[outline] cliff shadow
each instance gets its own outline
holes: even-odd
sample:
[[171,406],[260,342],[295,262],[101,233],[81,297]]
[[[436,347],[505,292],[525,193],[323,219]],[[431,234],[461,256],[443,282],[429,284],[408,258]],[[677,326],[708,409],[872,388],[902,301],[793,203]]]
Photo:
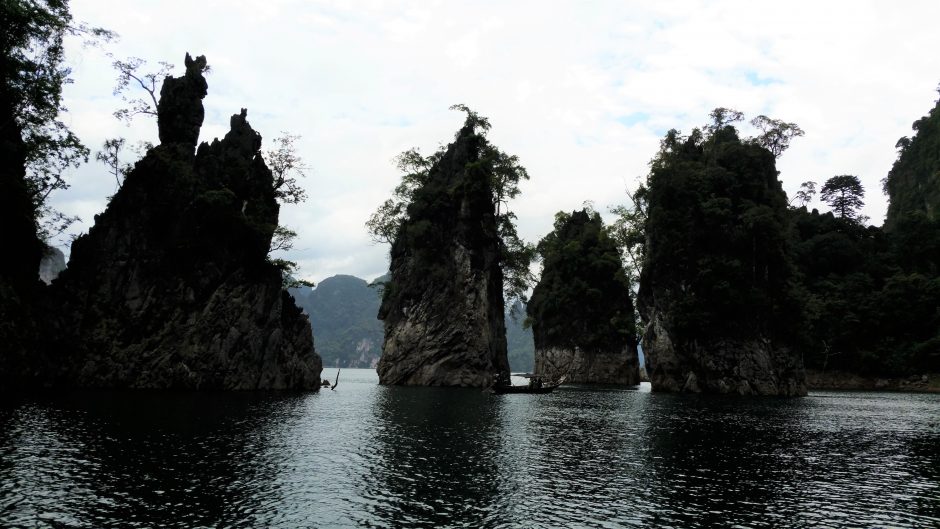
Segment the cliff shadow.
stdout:
[[0,525],[109,527],[118,524],[158,527],[183,526],[226,526],[254,519],[268,502],[277,501],[281,493],[276,482],[280,460],[270,445],[278,430],[303,402],[304,396],[247,393],[136,392],[99,391],[50,393],[23,398],[3,406],[2,464],[0,468]]

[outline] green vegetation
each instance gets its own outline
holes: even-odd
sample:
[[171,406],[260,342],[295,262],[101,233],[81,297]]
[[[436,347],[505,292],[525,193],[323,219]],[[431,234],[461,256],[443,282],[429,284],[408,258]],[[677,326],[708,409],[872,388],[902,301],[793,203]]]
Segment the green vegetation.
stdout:
[[[503,274],[505,296],[508,301],[525,300],[527,291],[533,281],[529,268],[535,254],[535,248],[519,239],[515,224],[516,216],[509,208],[509,201],[519,195],[519,182],[530,178],[516,156],[506,154],[490,143],[485,136],[490,127],[489,120],[461,104],[450,108],[465,112],[467,117],[456,138],[467,137],[471,152],[460,154],[472,160],[463,167],[444,167],[447,148],[443,146],[426,158],[416,148],[403,152],[396,160],[397,166],[403,173],[401,181],[392,194],[367,221],[366,226],[374,241],[392,244],[392,253],[398,248],[409,248],[414,251],[417,263],[429,276],[436,277],[446,272],[435,265],[438,259],[438,250],[445,246],[443,227],[449,225],[453,219],[442,218],[452,212],[445,206],[456,193],[485,197],[491,202],[495,217],[499,244],[499,260]],[[470,176],[460,181],[470,189],[456,189],[449,180],[431,178],[435,173],[442,170],[452,171],[456,174],[465,172]]]
[[[884,184],[892,202],[885,229],[865,225],[868,219],[861,214],[865,190],[855,175],[837,175],[824,182],[819,196],[833,210],[829,214],[805,209],[816,193],[815,182],[804,182],[787,210],[773,160],[789,142],[769,141],[767,131],[755,138],[741,140],[731,123],[740,120],[741,114],[721,108],[712,113],[713,123],[684,137],[671,130],[663,140],[646,182],[630,197],[634,205],[614,210],[620,216],[613,230],[625,252],[643,264],[640,303],[664,302],[651,294],[660,285],[680,285],[681,295],[671,296],[667,308],[681,339],[724,338],[752,335],[766,336],[798,347],[808,368],[851,371],[869,375],[898,376],[940,370],[940,221],[932,217],[940,188],[940,114],[935,107],[928,116],[914,124],[919,135],[899,141],[899,158]],[[794,124],[783,124],[782,130],[799,130]]]
[[[646,234],[639,300],[642,305],[661,304],[660,309],[669,314],[679,341],[733,338],[749,339],[758,336],[787,340],[803,323],[792,266],[786,197],[777,178],[774,153],[764,146],[762,137],[742,140],[732,122],[741,120],[741,113],[717,108],[712,114],[713,123],[686,136],[673,129],[666,134],[642,191],[647,207],[639,231]],[[661,296],[661,289],[679,289]]]
[[371,284],[357,277],[345,275],[338,275],[322,280],[316,288],[295,288],[290,290],[298,305],[309,315],[315,338],[315,347],[325,367],[342,367],[365,368],[374,367],[381,353],[383,334],[382,323],[376,318],[381,296],[380,278]]
[[543,272],[526,309],[532,325],[536,348],[553,347],[591,351],[617,352],[636,340],[633,305],[631,299],[629,282],[623,268],[619,250],[615,241],[608,233],[598,213],[587,208],[569,213],[556,213],[554,230],[539,242],[538,251],[543,261]]
[[827,203],[838,218],[849,220],[856,220],[860,223],[865,223],[868,219],[859,215],[859,211],[864,204],[864,189],[858,177],[853,175],[839,175],[828,179],[822,187],[820,195],[823,201]]
[[45,240],[65,229],[74,219],[53,210],[47,203],[52,192],[69,188],[62,176],[63,171],[88,160],[89,150],[59,117],[65,109],[62,103],[62,87],[69,82],[71,70],[64,65],[64,38],[68,35],[82,36],[89,42],[113,37],[111,32],[74,23],[66,0],[6,0],[0,4],[0,73],[0,125],[2,132],[4,157],[12,155],[25,167],[25,186],[32,211],[18,213],[29,215],[40,237]]
[[[861,211],[866,191],[856,175],[834,175],[818,189],[831,214],[806,209],[816,194],[816,183],[807,181],[789,202],[778,179],[776,160],[803,131],[795,124],[760,116],[750,121],[757,135],[744,139],[736,126],[743,114],[723,107],[711,112],[712,123],[684,135],[674,129],[665,134],[645,181],[630,196],[630,205],[613,208],[618,220],[606,229],[595,211],[558,213],[553,231],[535,247],[520,240],[509,204],[529,176],[517,157],[502,152],[487,139],[490,121],[461,104],[454,107],[467,115],[454,143],[425,156],[413,148],[396,158],[402,181],[366,223],[372,238],[414,258],[410,281],[426,282],[452,273],[439,263],[440,251],[452,242],[461,199],[486,221],[486,227],[466,237],[498,241],[498,250],[488,250],[501,270],[505,298],[532,318],[535,341],[546,346],[611,349],[637,337],[630,285],[639,286],[638,305],[662,304],[680,341],[762,337],[798,346],[808,367],[893,376],[940,369],[940,102],[913,125],[914,135],[897,141],[898,157],[883,185],[891,200],[884,228],[869,226]],[[23,312],[14,290],[33,282],[44,242],[75,220],[49,208],[50,194],[68,187],[62,172],[87,160],[90,152],[63,121],[62,89],[71,72],[64,64],[63,38],[71,35],[93,40],[110,39],[110,32],[73,22],[67,0],[6,0],[0,4],[0,211],[4,245],[18,257],[3,261],[0,273],[4,316]],[[186,211],[186,232],[170,233],[163,222],[153,222],[146,235],[169,241],[170,262],[194,255],[263,254],[283,272],[287,286],[301,285],[290,278],[297,264],[273,256],[291,248],[297,232],[277,224],[278,204],[297,204],[307,198],[298,181],[306,169],[294,146],[299,137],[284,133],[263,156],[272,174],[225,186],[207,186],[191,166],[178,169],[172,182],[161,175],[179,162],[166,148],[148,155],[140,172],[162,178],[124,180],[131,170],[122,160],[123,138],[107,139],[97,156],[129,198],[112,206],[125,213],[152,202],[156,211]],[[363,340],[379,345],[378,292],[358,279],[338,276],[316,290],[295,291],[315,322],[319,348],[327,365],[364,365]],[[114,115],[127,122],[139,114],[157,116],[157,96],[169,65],[144,73],[145,61],[133,57],[112,62],[119,73],[115,92],[125,103]],[[506,323],[512,365],[531,365],[531,339],[512,319]],[[544,272],[528,306],[521,303],[533,281],[529,268],[537,250],[544,262]],[[201,157],[229,160],[229,147],[215,144],[201,148]],[[168,192],[168,183],[196,194]],[[241,195],[272,198],[249,203]],[[88,251],[79,240],[72,255]],[[263,187],[235,193],[239,185]],[[4,324],[13,335],[12,316]],[[658,296],[665,285],[676,290]]]
[[897,141],[898,157],[887,177],[883,181],[885,193],[891,198],[884,227],[889,231],[905,218],[913,218],[919,214],[934,220],[940,218],[940,98],[935,105],[927,115],[914,122],[912,127],[915,132],[914,138],[904,137]]
[[804,207],[792,211],[797,241],[797,261],[805,287],[809,321],[802,335],[806,367],[824,370],[836,369],[880,376],[897,376],[940,371],[940,220],[935,216],[940,195],[940,112],[935,106],[930,115],[914,123],[917,136],[898,141],[899,157],[884,183],[891,202],[884,228],[864,225],[866,219],[856,214],[862,204],[863,190],[856,177],[843,175],[828,179],[823,188],[823,197],[833,209],[833,213],[807,212]]
[[839,218],[831,213],[808,212],[802,208],[792,212],[797,234],[797,260],[805,288],[809,321],[802,333],[804,360],[807,367],[823,370],[843,370],[878,376],[901,375],[940,370],[940,228],[940,223],[920,218],[912,222],[900,222],[892,233],[877,227],[867,227],[852,219]]

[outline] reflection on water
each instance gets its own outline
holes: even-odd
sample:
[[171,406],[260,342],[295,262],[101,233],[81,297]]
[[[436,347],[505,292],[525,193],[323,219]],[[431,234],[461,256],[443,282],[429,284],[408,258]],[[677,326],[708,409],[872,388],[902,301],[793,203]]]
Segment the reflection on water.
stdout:
[[489,395],[473,390],[379,387],[373,371],[345,370],[338,391],[318,394],[207,394],[140,392],[19,395],[0,404],[0,527],[516,527],[520,526],[639,527],[780,527],[923,527],[940,525],[940,396],[878,393],[818,393],[803,399],[756,399],[666,395],[612,388],[564,387],[549,395]]
[[0,477],[1,525],[72,527],[139,526],[166,525],[167,521],[182,526],[229,524],[266,508],[256,491],[267,490],[267,507],[279,498],[270,485],[277,472],[277,454],[268,449],[278,430],[290,424],[300,401],[296,398],[271,398],[247,394],[210,394],[194,399],[192,395],[149,393],[100,393],[61,394],[23,400],[18,406],[3,408],[0,423],[2,427]]
[[408,526],[438,527],[450,524],[469,527],[480,527],[486,518],[499,493],[499,449],[502,442],[499,401],[477,390],[436,388],[382,388],[377,398],[378,426],[368,442],[373,445],[374,454],[366,458],[362,495],[368,502],[367,509],[373,516],[368,525],[393,527]]

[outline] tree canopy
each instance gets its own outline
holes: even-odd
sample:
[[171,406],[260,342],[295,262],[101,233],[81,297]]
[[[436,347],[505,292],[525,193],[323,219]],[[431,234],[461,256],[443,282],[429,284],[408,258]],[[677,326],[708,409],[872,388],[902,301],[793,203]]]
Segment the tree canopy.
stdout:
[[712,114],[713,123],[686,136],[675,130],[669,131],[661,142],[660,150],[650,164],[651,170],[644,186],[647,215],[641,229],[646,238],[639,298],[641,304],[666,303],[678,336],[682,339],[752,337],[758,334],[768,337],[785,337],[799,324],[801,316],[794,292],[791,253],[788,236],[787,199],[777,178],[774,153],[756,141],[742,140],[732,123],[743,119],[739,112],[717,108]]
[[770,118],[764,115],[760,115],[750,121],[751,125],[760,130],[760,134],[751,140],[771,152],[777,158],[787,149],[788,149],[793,138],[802,136],[806,133],[796,124]]
[[940,369],[940,223],[921,216],[903,220],[891,231],[846,220],[831,213],[808,212],[803,208],[791,210],[794,225],[796,260],[805,295],[804,299],[808,320],[799,337],[807,367],[822,370],[843,370],[881,376],[903,375]]
[[885,225],[886,229],[891,230],[905,217],[921,215],[929,219],[940,219],[940,98],[927,115],[915,121],[911,127],[916,133],[911,137],[903,137],[897,141],[898,157],[883,182],[884,190],[889,195],[889,205]]
[[582,209],[571,213],[560,212],[555,215],[554,230],[540,241],[537,248],[543,262],[542,275],[526,308],[533,330],[536,347],[543,348],[549,347],[578,348],[590,351],[619,352],[627,344],[636,342],[636,333],[629,281],[623,267],[617,243],[609,234],[597,212]]
[[859,210],[864,206],[864,188],[856,175],[839,175],[829,178],[824,184],[820,193],[821,198],[832,208],[835,215],[841,219],[859,221],[864,220],[860,217]]
[[[463,105],[454,105],[450,109],[465,112],[466,118],[461,131],[468,130],[477,131],[480,137],[479,152],[474,167],[486,179],[483,183],[489,191],[495,213],[500,245],[500,261],[503,272],[505,296],[507,300],[524,300],[533,280],[529,267],[535,255],[535,247],[521,240],[515,225],[516,216],[509,206],[509,202],[520,193],[519,182],[530,178],[517,156],[507,154],[490,143],[485,136],[490,127],[489,120]],[[395,160],[397,168],[402,171],[401,180],[393,191],[392,196],[380,205],[366,223],[366,227],[374,242],[393,244],[401,235],[404,224],[414,210],[416,192],[428,183],[432,170],[439,165],[446,151],[446,147],[442,146],[429,156],[423,156],[418,148],[412,148],[400,154]]]
[[0,3],[0,72],[0,118],[4,128],[14,125],[20,130],[25,156],[27,189],[37,221],[44,217],[49,221],[44,227],[36,226],[43,239],[53,235],[54,224],[69,220],[48,207],[48,198],[54,191],[68,188],[62,172],[88,160],[89,150],[60,118],[60,113],[66,110],[62,103],[62,87],[70,81],[71,70],[64,65],[64,37],[77,34],[91,40],[112,38],[113,34],[105,30],[74,23],[66,0],[9,0]]
[[805,363],[809,367],[822,370],[843,370],[881,376],[887,376],[940,371],[940,220],[935,216],[940,199],[940,108],[940,102],[927,115],[914,123],[915,137],[898,140],[898,158],[884,182],[890,203],[884,227],[864,226],[857,214],[864,191],[856,176],[842,175],[829,179],[823,189],[823,196],[833,209],[831,213],[808,212],[803,208],[791,210],[795,231],[797,264],[806,295],[805,304],[810,318],[802,336]]

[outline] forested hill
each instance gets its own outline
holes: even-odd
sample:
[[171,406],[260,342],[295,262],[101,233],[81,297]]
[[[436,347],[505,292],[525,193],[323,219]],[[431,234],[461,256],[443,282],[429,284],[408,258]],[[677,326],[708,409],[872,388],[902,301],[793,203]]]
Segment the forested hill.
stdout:
[[366,368],[374,367],[380,357],[383,334],[382,323],[376,318],[381,296],[380,287],[357,277],[346,275],[337,275],[323,280],[315,288],[303,287],[290,290],[297,303],[309,316],[315,337],[315,344],[326,367],[343,367]]
[[[381,284],[387,276],[375,279],[372,283],[352,275],[336,275],[323,280],[314,288],[305,287],[290,289],[297,303],[309,315],[314,333],[316,349],[321,356],[325,367],[374,368],[380,356],[383,336],[383,324],[376,316],[381,298]],[[506,323],[509,361],[512,371],[532,371],[533,357],[532,330],[522,328],[526,308],[520,307],[516,321],[507,314]]]
[[507,313],[505,321],[507,344],[507,352],[511,370],[515,372],[534,372],[534,342],[532,328],[523,326],[526,316],[526,306],[517,300],[513,307],[507,309]]
[[[827,181],[823,188],[848,189],[855,200],[848,209],[835,207],[834,199],[829,200],[833,212],[822,213],[801,208],[791,209],[796,238],[795,253],[809,317],[803,329],[801,347],[806,368],[822,372],[840,370],[874,377],[911,376],[918,378],[940,371],[940,209],[940,105],[939,101],[926,116],[914,122],[914,136],[901,138],[897,143],[900,155],[884,182],[890,203],[884,227],[868,226],[857,212],[863,202],[864,190],[853,176],[836,176]],[[832,185],[855,179],[855,186]]]

